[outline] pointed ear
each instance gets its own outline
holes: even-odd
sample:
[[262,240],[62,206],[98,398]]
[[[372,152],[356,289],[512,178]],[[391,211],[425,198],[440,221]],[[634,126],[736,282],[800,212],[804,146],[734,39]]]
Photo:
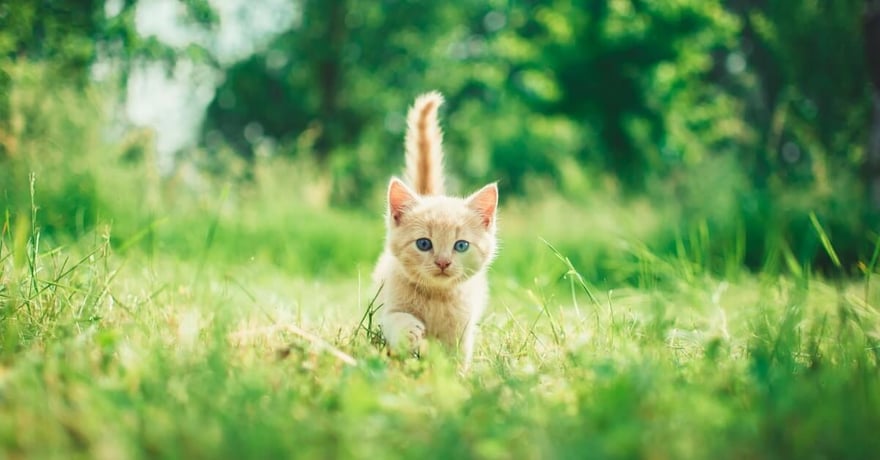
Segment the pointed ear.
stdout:
[[400,180],[396,178],[392,178],[389,184],[388,191],[388,198],[389,216],[395,224],[399,224],[402,216],[404,212],[418,201],[417,195],[407,186]]
[[485,229],[490,229],[494,223],[498,200],[498,191],[496,182],[485,186],[467,198],[467,205],[472,209],[478,212],[483,219],[482,223]]

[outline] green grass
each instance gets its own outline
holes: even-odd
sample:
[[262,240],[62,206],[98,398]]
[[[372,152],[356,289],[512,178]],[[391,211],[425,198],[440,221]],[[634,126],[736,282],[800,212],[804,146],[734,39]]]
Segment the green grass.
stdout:
[[[211,212],[187,238],[191,253],[116,249],[105,226],[81,236],[77,241],[53,246],[40,242],[38,225],[6,220],[0,245],[0,457],[329,458],[533,458],[564,457],[739,458],[870,457],[880,449],[880,399],[878,294],[862,281],[825,281],[804,271],[798,276],[741,273],[726,281],[695,269],[692,261],[655,255],[631,234],[604,235],[607,267],[630,267],[631,282],[589,279],[560,247],[574,244],[574,231],[528,219],[561,205],[544,202],[537,205],[512,205],[503,209],[505,247],[492,274],[493,304],[484,319],[473,371],[460,376],[455,361],[435,346],[420,360],[390,360],[358,326],[373,294],[368,281],[373,256],[381,245],[381,215],[373,223],[362,213],[311,210],[309,221],[250,222],[252,229],[235,235],[234,217]],[[310,273],[309,263],[294,269],[259,251],[291,243],[304,259],[343,257],[354,269]],[[346,218],[369,225],[369,242],[337,234]],[[210,255],[238,237],[241,260]],[[305,238],[320,234],[335,242],[335,247],[285,239],[285,233]],[[594,219],[595,213],[567,211],[574,223]]]
[[[799,262],[798,252],[779,230],[761,221],[737,222],[734,195],[725,192],[723,206],[702,190],[729,172],[727,166],[692,179],[692,212],[669,196],[623,199],[606,180],[580,176],[581,186],[564,197],[546,184],[537,184],[524,200],[503,196],[500,222],[502,249],[491,273],[492,303],[482,322],[472,372],[461,376],[454,359],[434,345],[420,359],[390,360],[365,329],[374,292],[368,279],[383,239],[382,190],[365,191],[365,210],[329,207],[330,186],[326,174],[303,161],[259,160],[251,183],[225,175],[160,178],[147,146],[136,141],[125,148],[102,141],[101,96],[45,89],[35,73],[32,88],[18,96],[28,120],[20,134],[20,152],[0,165],[0,447],[0,458],[671,458],[871,458],[880,450],[880,362],[880,287],[875,279],[880,241],[873,235],[871,256],[857,265],[863,276],[853,279],[836,251],[834,228],[821,212],[796,216],[832,262],[838,278],[823,278]],[[749,272],[742,267],[755,243],[770,248],[763,271]],[[765,225],[764,241],[747,241],[745,225]]]

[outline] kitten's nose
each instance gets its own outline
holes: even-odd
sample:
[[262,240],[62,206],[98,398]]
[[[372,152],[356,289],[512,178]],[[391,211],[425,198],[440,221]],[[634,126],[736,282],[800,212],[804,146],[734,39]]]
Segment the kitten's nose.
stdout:
[[435,265],[436,265],[442,270],[444,270],[451,265],[451,261],[449,259],[441,258],[443,259],[439,259],[435,260]]

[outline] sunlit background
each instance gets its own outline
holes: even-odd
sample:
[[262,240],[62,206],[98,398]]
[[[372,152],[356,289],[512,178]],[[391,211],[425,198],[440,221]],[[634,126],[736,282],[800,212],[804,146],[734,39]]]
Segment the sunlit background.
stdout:
[[[791,269],[811,265],[828,272],[839,258],[842,272],[856,274],[875,248],[878,201],[868,197],[877,191],[877,115],[872,113],[871,61],[876,63],[876,13],[863,2],[674,0],[660,3],[622,0],[521,2],[314,1],[276,0],[243,1],[112,0],[105,2],[6,2],[0,7],[2,66],[0,101],[0,152],[4,198],[13,217],[29,209],[28,172],[36,172],[46,237],[77,237],[97,225],[113,222],[113,235],[120,244],[146,232],[175,233],[157,222],[189,206],[227,196],[233,208],[255,202],[254,189],[279,201],[269,215],[284,207],[356,209],[380,215],[383,188],[389,175],[401,172],[404,113],[416,94],[436,88],[447,96],[442,114],[450,177],[459,193],[491,180],[499,180],[504,203],[557,201],[582,212],[584,228],[559,239],[591,267],[599,257],[579,244],[600,232],[634,236],[663,254],[700,246],[715,270],[734,262],[752,268]],[[550,211],[534,232],[552,234],[567,217]],[[838,253],[830,257],[815,229],[817,222],[830,236]],[[621,220],[640,212],[643,225],[625,225]],[[138,213],[123,201],[147,203]]]

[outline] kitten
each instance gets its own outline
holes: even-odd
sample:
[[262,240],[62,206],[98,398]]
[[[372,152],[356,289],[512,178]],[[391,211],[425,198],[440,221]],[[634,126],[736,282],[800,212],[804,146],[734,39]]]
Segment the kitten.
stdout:
[[393,351],[419,351],[426,338],[436,339],[447,347],[461,349],[464,369],[468,367],[472,357],[476,325],[488,302],[487,269],[496,252],[496,215],[498,192],[496,183],[489,184],[466,198],[449,197],[444,194],[442,135],[437,119],[437,110],[444,100],[438,92],[429,92],[418,97],[408,113],[405,142],[406,177],[412,188],[395,177],[390,180],[387,195],[387,233],[384,252],[380,257],[373,275],[375,283],[384,285],[380,293],[382,308],[379,323],[386,341]]

